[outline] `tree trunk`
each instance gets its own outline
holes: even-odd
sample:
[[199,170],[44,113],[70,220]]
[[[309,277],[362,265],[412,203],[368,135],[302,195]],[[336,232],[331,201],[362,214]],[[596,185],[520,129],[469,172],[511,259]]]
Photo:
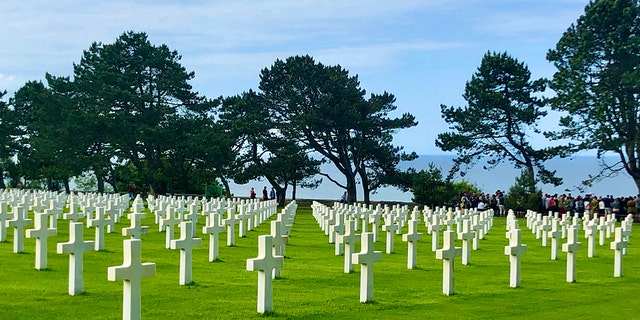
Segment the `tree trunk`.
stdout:
[[279,206],[283,207],[285,206],[286,198],[286,193],[288,186],[287,187],[286,183],[284,187],[279,189],[279,186],[276,187],[277,193],[278,202]]
[[231,195],[230,186],[228,182],[224,177],[220,177],[220,181],[221,180],[223,185],[225,189],[225,193],[226,197],[230,197]]
[[351,204],[355,203],[357,200],[357,191],[356,187],[357,187],[356,183],[355,174],[351,176],[344,175],[347,181],[347,187],[348,203]]
[[69,180],[68,178],[63,180],[64,182],[65,193],[68,194],[70,194],[71,193],[70,188]]
[[6,186],[4,180],[4,169],[0,167],[0,189],[6,189]]
[[104,177],[100,175],[96,175],[97,185],[98,193],[104,193],[104,186],[105,184]]
[[529,186],[528,184],[529,190],[527,191],[531,192],[535,191],[536,181],[533,165],[534,164],[528,163],[526,168],[529,174]]
[[292,186],[292,200],[296,200],[297,184],[294,183]]

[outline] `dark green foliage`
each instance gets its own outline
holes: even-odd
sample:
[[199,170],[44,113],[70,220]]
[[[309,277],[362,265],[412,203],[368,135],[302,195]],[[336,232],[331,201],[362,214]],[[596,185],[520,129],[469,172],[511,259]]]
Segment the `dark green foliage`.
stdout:
[[590,2],[582,16],[569,27],[558,42],[555,49],[548,51],[547,58],[558,69],[550,85],[557,95],[550,101],[553,108],[566,114],[560,121],[561,130],[547,134],[554,139],[570,139],[571,143],[555,150],[559,154],[564,155],[587,149],[597,150],[599,158],[606,153],[613,153],[619,161],[613,165],[609,163],[600,175],[595,175],[594,178],[624,170],[633,178],[640,192],[640,90],[640,3],[635,0],[599,0]]
[[384,176],[397,174],[395,167],[399,161],[416,157],[402,153],[401,148],[391,145],[392,133],[400,129],[417,125],[412,115],[406,113],[399,118],[390,118],[387,114],[396,109],[394,96],[388,93],[378,95],[372,94],[369,99],[365,99],[366,92],[361,88],[357,77],[350,76],[348,71],[339,66],[327,66],[316,62],[309,56],[294,56],[285,61],[276,60],[272,66],[262,70],[260,85],[262,101],[266,105],[279,133],[289,141],[314,152],[334,164],[344,177],[344,183],[322,173],[328,179],[347,191],[349,202],[356,201],[357,176],[363,180],[364,199],[367,203],[369,194],[378,187],[387,183]]
[[289,138],[282,133],[287,131],[270,116],[269,106],[261,96],[251,90],[240,95],[225,99],[220,115],[221,126],[228,128],[230,136],[233,137],[237,156],[235,160],[234,169],[231,174],[236,182],[245,183],[254,179],[264,177],[276,191],[280,205],[284,205],[286,193],[290,185],[293,189],[291,198],[295,200],[297,187],[316,188],[321,181],[312,178],[319,173],[320,161],[312,158],[304,147],[298,142]]
[[508,208],[516,210],[533,210],[537,211],[541,208],[542,195],[540,190],[536,190],[535,185],[531,185],[531,180],[530,173],[526,170],[522,170],[521,175],[517,177],[513,186],[511,186],[505,198],[505,204]]
[[505,53],[488,53],[483,57],[481,64],[465,87],[464,99],[469,103],[464,107],[441,106],[442,117],[449,124],[452,131],[439,134],[435,144],[444,151],[454,151],[458,154],[451,172],[458,171],[462,165],[473,165],[480,159],[488,158],[485,168],[489,169],[504,161],[513,163],[516,168],[526,168],[530,173],[531,182],[536,181],[535,168],[538,172],[536,177],[544,182],[558,185],[562,181],[544,168],[543,163],[550,155],[544,150],[538,150],[532,147],[529,141],[530,135],[539,131],[536,127],[539,120],[547,114],[543,109],[544,101],[537,96],[546,89],[544,79],[532,80],[531,73],[526,65]]

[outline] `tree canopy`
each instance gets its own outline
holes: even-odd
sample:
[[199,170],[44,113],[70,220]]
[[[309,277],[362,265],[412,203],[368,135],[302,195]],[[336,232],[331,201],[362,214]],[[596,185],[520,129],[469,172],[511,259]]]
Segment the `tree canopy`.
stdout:
[[557,68],[550,85],[556,95],[550,100],[553,109],[567,113],[559,122],[562,129],[548,134],[551,138],[572,140],[560,152],[571,153],[586,149],[597,150],[599,158],[606,154],[614,154],[618,160],[612,164],[603,160],[604,169],[602,174],[611,174],[623,170],[633,178],[640,193],[640,27],[640,3],[636,0],[599,0],[588,3],[583,15],[562,35],[555,48],[548,52],[547,58]]
[[534,186],[537,180],[559,184],[560,180],[544,167],[543,163],[549,156],[544,150],[535,149],[529,140],[532,133],[541,133],[537,128],[538,121],[548,113],[544,110],[545,102],[539,95],[546,87],[544,79],[531,80],[531,73],[526,65],[505,53],[488,52],[484,56],[478,69],[466,84],[463,96],[468,106],[458,107],[441,105],[442,118],[450,125],[451,131],[438,134],[436,145],[444,151],[454,151],[458,154],[452,172],[460,169],[462,165],[473,165],[481,159],[488,159],[486,168],[491,168],[503,161],[511,162],[518,168],[524,168],[529,172],[530,184]]
[[417,125],[413,116],[407,113],[398,118],[390,118],[389,113],[396,109],[394,96],[386,92],[380,95],[373,94],[366,100],[366,90],[361,89],[357,76],[350,76],[348,71],[339,66],[328,66],[315,62],[311,56],[294,56],[284,60],[276,60],[272,66],[261,71],[259,88],[262,101],[269,107],[269,113],[277,125],[274,130],[291,143],[298,144],[317,153],[324,159],[332,163],[343,175],[343,182],[324,173],[320,174],[347,191],[349,203],[355,202],[357,198],[357,176],[361,176],[365,202],[369,200],[369,193],[380,185],[385,183],[382,175],[394,173],[394,170],[387,170],[385,166],[393,167],[400,160],[409,157],[399,152],[402,148],[392,146],[391,141],[392,132]]

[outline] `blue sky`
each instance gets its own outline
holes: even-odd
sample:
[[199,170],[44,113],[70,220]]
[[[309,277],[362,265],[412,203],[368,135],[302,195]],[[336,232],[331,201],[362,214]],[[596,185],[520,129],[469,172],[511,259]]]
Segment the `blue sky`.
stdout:
[[[422,0],[387,1],[369,0],[314,1],[308,0],[259,1],[212,1],[198,0],[176,1],[161,0],[131,1],[32,0],[0,2],[0,8],[3,31],[0,35],[0,89],[12,92],[29,80],[43,79],[46,72],[61,76],[72,75],[72,63],[79,61],[83,51],[93,42],[112,43],[122,32],[130,30],[146,32],[153,44],[165,44],[182,55],[182,64],[197,75],[192,84],[197,91],[209,97],[226,96],[257,88],[259,71],[271,65],[277,58],[284,59],[290,56],[308,54],[324,64],[340,65],[359,77],[363,89],[377,93],[388,91],[397,97],[398,114],[408,112],[416,116],[419,126],[396,134],[396,143],[420,154],[442,153],[433,143],[438,133],[448,129],[440,116],[439,104],[464,105],[461,93],[486,51],[505,51],[529,65],[534,77],[551,77],[555,68],[545,60],[546,52],[555,45],[562,34],[584,11],[587,0]],[[543,129],[553,129],[556,125],[555,119],[542,122]],[[532,137],[538,146],[546,143],[543,139]]]

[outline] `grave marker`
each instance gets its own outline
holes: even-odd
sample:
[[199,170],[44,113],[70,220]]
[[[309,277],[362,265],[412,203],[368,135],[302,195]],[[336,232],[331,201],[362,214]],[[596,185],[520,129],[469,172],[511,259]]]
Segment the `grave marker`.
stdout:
[[180,231],[181,237],[175,240],[171,240],[170,247],[172,249],[180,249],[180,259],[179,282],[180,285],[189,285],[192,281],[192,249],[201,245],[201,238],[193,238],[193,230],[194,226],[192,221],[185,221],[180,223]]
[[70,239],[69,242],[61,243],[57,243],[57,253],[59,254],[70,253],[69,262],[69,282],[68,289],[69,295],[75,295],[83,292],[83,256],[85,251],[91,250],[94,245],[94,241],[83,241],[83,230],[84,226],[83,223],[70,221],[69,225],[69,235]]
[[123,298],[123,320],[134,320],[141,319],[141,279],[145,277],[155,276],[156,271],[156,267],[155,263],[141,263],[141,239],[128,239],[123,242],[124,250],[124,260],[123,265],[119,266],[108,267],[108,281],[124,281]]
[[595,236],[597,228],[597,225],[592,221],[588,221],[590,222],[587,222],[584,228],[585,234],[585,236],[588,240],[587,249],[588,247],[588,257],[593,257],[595,254]]
[[575,265],[576,259],[576,255],[577,251],[581,248],[581,243],[576,241],[578,236],[578,230],[575,226],[571,226],[567,232],[567,243],[562,245],[562,251],[567,253],[567,259],[566,282],[576,282],[576,269]]
[[227,210],[228,215],[227,219],[224,219],[223,222],[226,227],[227,237],[227,246],[234,246],[235,244],[235,226],[238,222],[238,221],[235,214],[233,209],[229,207],[228,208],[228,212]]
[[621,277],[623,272],[623,266],[622,261],[623,255],[623,251],[627,246],[627,242],[623,237],[623,231],[621,227],[617,227],[615,230],[615,237],[614,241],[610,243],[610,248],[615,251],[614,254],[614,277]]
[[87,227],[90,228],[95,227],[95,251],[105,250],[104,241],[104,228],[109,225],[113,226],[114,221],[109,217],[105,216],[105,207],[96,207],[95,210],[96,218],[94,219],[88,215],[89,219],[87,221]]
[[382,253],[379,251],[374,251],[373,233],[369,232],[363,232],[361,235],[361,251],[358,253],[353,253],[352,257],[354,264],[361,264],[360,289],[360,302],[365,303],[373,300],[373,264],[382,259]]
[[462,265],[468,265],[470,261],[471,246],[469,241],[475,239],[476,235],[474,231],[472,230],[471,225],[471,221],[468,219],[464,219],[462,223],[462,232],[458,234],[458,239],[462,241]]
[[168,206],[166,209],[165,217],[160,221],[163,226],[165,230],[165,248],[169,249],[171,246],[171,241],[173,240],[174,232],[174,227],[181,223],[181,219],[176,216],[174,207]]
[[[385,225],[383,225],[383,231],[387,232],[386,237],[386,254],[390,254],[394,252],[394,231],[398,229],[398,225],[395,222],[395,216],[391,215],[389,215],[385,222]],[[365,224],[362,225],[365,226]]]
[[26,230],[26,238],[36,238],[35,266],[36,270],[42,270],[47,268],[47,241],[48,237],[54,236],[57,234],[57,230],[52,228],[48,228],[48,218],[47,214],[43,213],[36,213],[34,218],[35,220],[35,229]]
[[444,239],[443,248],[436,250],[436,258],[443,260],[443,295],[454,295],[454,260],[456,256],[461,256],[461,248],[455,246],[455,231],[448,230],[444,232]]
[[561,238],[562,234],[562,229],[560,225],[560,221],[557,219],[553,219],[551,223],[551,231],[549,231],[548,235],[551,239],[551,260],[557,260],[558,258],[558,239]]
[[6,221],[9,221],[13,216],[8,210],[8,204],[5,202],[0,202],[0,242],[6,242],[7,229],[6,231],[7,224]]
[[350,273],[353,271],[352,254],[355,244],[360,238],[355,232],[355,226],[357,225],[355,221],[350,219],[345,222],[345,231],[343,235],[339,235],[339,241],[344,244],[344,273]]
[[210,234],[209,249],[209,261],[212,262],[218,260],[219,256],[219,243],[218,238],[220,233],[224,231],[224,226],[221,222],[221,218],[218,213],[214,213],[209,216],[209,225],[203,227],[202,230],[203,234]]
[[27,211],[25,207],[21,206],[15,206],[12,208],[14,219],[6,221],[6,227],[14,227],[14,253],[20,253],[24,252],[24,228],[30,226],[31,226],[32,220],[27,218]]
[[275,268],[282,268],[283,264],[283,256],[273,256],[273,250],[272,237],[267,235],[262,235],[258,237],[258,258],[247,259],[246,269],[249,271],[258,271],[257,311],[260,313],[264,313],[272,311],[272,273]]
[[141,213],[134,213],[127,214],[127,216],[130,221],[131,225],[127,228],[123,228],[121,232],[123,236],[129,236],[133,239],[141,239],[141,234],[147,234],[149,230],[148,226],[141,226],[141,219],[145,217],[145,214]]
[[408,221],[408,233],[403,235],[402,240],[408,243],[408,247],[407,268],[410,269],[414,269],[416,266],[417,242],[422,239],[422,233],[417,233],[418,219],[413,219]]
[[513,229],[508,232],[509,236],[509,245],[505,247],[505,255],[509,255],[510,259],[510,287],[515,288],[520,285],[520,256],[526,252],[526,245],[521,244],[521,235],[522,231],[519,229]]

